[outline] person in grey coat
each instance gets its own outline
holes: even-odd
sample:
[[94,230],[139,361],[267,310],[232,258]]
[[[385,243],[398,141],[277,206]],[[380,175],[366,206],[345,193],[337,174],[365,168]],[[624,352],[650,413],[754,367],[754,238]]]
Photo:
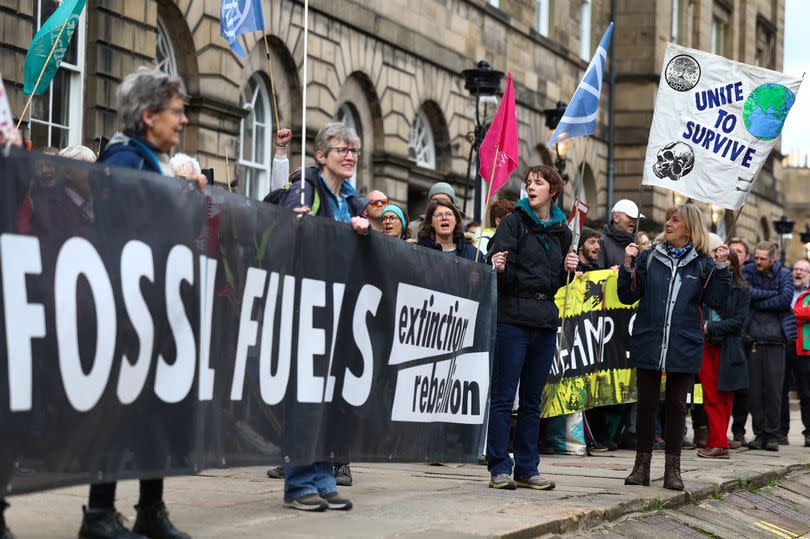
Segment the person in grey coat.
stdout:
[[704,329],[706,335],[702,367],[699,376],[702,385],[704,398],[704,407],[708,422],[708,435],[705,448],[698,449],[697,455],[702,458],[729,459],[729,444],[727,433],[732,411],[734,392],[748,387],[748,370],[746,356],[742,340],[742,332],[749,309],[751,297],[751,291],[741,274],[741,264],[736,252],[731,251],[728,258],[733,280],[732,288],[725,307],[719,311],[706,307]]
[[655,425],[662,373],[666,372],[665,408],[666,418],[664,437],[666,446],[664,488],[682,491],[684,487],[680,473],[680,450],[686,416],[686,396],[702,363],[704,335],[701,307],[704,303],[715,309],[724,307],[730,290],[731,276],[727,268],[728,247],[721,243],[714,259],[708,254],[708,231],[703,223],[701,211],[693,204],[679,204],[667,210],[664,232],[658,236],[656,246],[640,254],[638,245],[632,242],[626,247],[624,265],[619,269],[617,291],[619,300],[626,304],[639,303],[633,323],[630,347],[630,359],[637,370],[636,375],[638,407],[636,460],[632,473],[625,479],[625,484],[649,486],[650,480],[650,466],[655,434]]

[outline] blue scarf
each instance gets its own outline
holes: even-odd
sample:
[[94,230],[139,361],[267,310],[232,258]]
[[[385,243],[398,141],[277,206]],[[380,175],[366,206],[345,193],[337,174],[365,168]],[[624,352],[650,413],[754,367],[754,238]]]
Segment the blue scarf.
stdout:
[[691,242],[680,248],[675,247],[670,242],[665,242],[664,245],[670,257],[676,260],[680,259],[688,253],[693,247]]

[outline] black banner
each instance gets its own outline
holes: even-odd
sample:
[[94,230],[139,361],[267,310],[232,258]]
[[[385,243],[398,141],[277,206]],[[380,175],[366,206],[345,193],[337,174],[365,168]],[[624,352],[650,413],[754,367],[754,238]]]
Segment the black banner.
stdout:
[[480,453],[479,442],[489,388],[490,359],[495,327],[495,279],[491,268],[376,234],[359,238],[348,225],[314,217],[297,218],[291,212],[212,188],[201,194],[187,181],[14,151],[9,158],[0,158],[3,197],[0,236],[0,318],[0,482],[6,495],[79,482],[191,473],[213,466],[341,461],[473,461]]

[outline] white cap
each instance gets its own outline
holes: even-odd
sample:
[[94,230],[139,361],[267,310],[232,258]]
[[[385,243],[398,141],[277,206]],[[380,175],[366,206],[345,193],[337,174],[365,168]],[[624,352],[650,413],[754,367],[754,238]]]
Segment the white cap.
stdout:
[[723,240],[715,233],[709,232],[708,235],[709,252],[715,251],[719,246],[723,244]]
[[621,199],[615,203],[612,209],[612,213],[623,213],[634,219],[645,218],[644,214],[640,214],[638,206],[632,201],[628,199]]

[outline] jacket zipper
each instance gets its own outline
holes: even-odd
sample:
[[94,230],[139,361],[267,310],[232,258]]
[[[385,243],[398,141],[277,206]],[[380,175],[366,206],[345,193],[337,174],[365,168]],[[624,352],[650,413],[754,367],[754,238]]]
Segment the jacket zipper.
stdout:
[[667,298],[667,308],[665,318],[665,329],[662,344],[661,356],[659,362],[659,369],[664,372],[666,361],[666,356],[668,349],[669,335],[671,327],[672,305],[673,307],[672,297],[675,281],[676,273],[681,261],[679,260],[673,262],[671,274],[671,278],[669,290]]

